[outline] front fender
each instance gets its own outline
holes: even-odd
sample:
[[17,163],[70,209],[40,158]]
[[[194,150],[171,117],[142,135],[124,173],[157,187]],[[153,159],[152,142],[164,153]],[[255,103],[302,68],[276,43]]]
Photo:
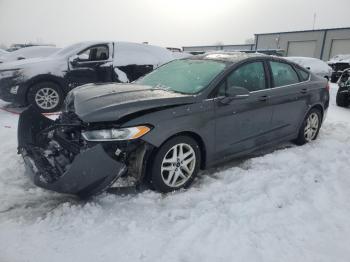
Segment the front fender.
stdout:
[[26,99],[29,89],[34,85],[41,82],[53,82],[60,86],[65,95],[70,91],[69,87],[69,83],[67,81],[64,76],[57,76],[49,74],[40,74],[42,75],[37,75],[22,82],[21,87],[18,91],[18,94]]

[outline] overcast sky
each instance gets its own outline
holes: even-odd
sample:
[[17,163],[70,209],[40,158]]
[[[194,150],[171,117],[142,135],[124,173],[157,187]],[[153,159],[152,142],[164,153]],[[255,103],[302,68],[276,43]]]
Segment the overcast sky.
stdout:
[[243,43],[247,39],[253,37],[254,33],[312,29],[314,13],[317,15],[315,28],[350,27],[350,0],[213,0],[118,0],[0,0],[0,43],[6,44],[41,41],[53,43],[61,47],[65,45],[84,40],[116,40],[140,42],[148,41],[149,43],[164,46],[179,47],[189,45],[210,45],[220,42],[226,44],[236,44]]

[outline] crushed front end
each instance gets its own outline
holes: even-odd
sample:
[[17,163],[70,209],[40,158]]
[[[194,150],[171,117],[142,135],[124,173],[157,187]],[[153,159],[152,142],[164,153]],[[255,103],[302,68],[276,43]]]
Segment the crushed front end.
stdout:
[[18,153],[22,155],[26,166],[32,179],[37,186],[50,190],[62,193],[74,194],[84,198],[101,193],[107,189],[120,177],[127,174],[135,177],[137,181],[141,181],[145,172],[147,159],[153,147],[139,139],[128,141],[115,141],[95,142],[87,141],[82,135],[83,130],[91,128],[90,124],[84,123],[72,112],[62,113],[57,120],[52,120],[37,112],[34,108],[30,107],[20,115],[18,127]]
[[346,69],[348,70],[344,70],[344,71],[341,75],[338,82],[339,87],[344,89],[345,91],[349,92],[350,88],[350,69]]

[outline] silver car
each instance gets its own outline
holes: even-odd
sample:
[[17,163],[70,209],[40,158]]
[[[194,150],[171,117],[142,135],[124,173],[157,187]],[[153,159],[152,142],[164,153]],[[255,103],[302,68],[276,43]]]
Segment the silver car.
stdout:
[[327,80],[331,79],[332,73],[332,68],[325,62],[321,60],[316,58],[306,57],[287,57],[285,58],[289,60],[296,63],[309,70],[316,75],[322,77],[326,78]]

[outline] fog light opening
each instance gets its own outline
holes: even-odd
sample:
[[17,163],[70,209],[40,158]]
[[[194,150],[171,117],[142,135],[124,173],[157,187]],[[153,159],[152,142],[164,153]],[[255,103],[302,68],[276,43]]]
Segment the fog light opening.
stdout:
[[12,94],[17,94],[19,86],[18,85],[16,86],[11,87],[10,92]]

